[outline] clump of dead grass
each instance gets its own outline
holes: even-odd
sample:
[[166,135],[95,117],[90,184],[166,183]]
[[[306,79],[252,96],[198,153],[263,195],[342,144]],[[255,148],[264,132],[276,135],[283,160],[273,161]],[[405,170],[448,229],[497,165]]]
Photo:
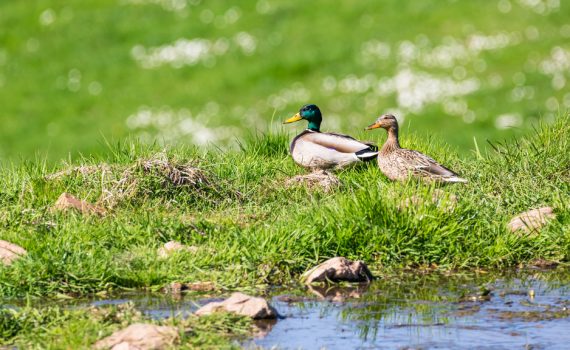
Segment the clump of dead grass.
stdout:
[[190,186],[196,188],[202,186],[210,186],[211,182],[207,174],[201,169],[194,166],[190,163],[178,164],[171,161],[168,158],[165,153],[159,153],[152,158],[140,161],[140,164],[136,166],[141,166],[144,171],[145,172],[152,175],[162,176],[165,180],[170,182],[173,186]]
[[44,178],[48,181],[63,181],[74,179],[87,188],[100,191],[100,195],[97,204],[108,209],[112,209],[122,203],[144,200],[151,198],[157,198],[172,199],[178,196],[182,196],[205,199],[220,195],[221,189],[214,180],[214,176],[198,166],[198,161],[179,161],[170,157],[164,152],[154,154],[150,157],[137,159],[133,163],[125,165],[110,164],[73,166],[49,175]]

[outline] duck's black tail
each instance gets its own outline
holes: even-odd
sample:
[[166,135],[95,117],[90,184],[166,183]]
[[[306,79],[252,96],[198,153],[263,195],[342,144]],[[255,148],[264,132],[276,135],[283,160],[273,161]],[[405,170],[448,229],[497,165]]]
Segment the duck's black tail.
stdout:
[[356,152],[355,151],[355,155],[362,161],[368,161],[376,159],[378,154],[378,151],[376,146],[372,146]]

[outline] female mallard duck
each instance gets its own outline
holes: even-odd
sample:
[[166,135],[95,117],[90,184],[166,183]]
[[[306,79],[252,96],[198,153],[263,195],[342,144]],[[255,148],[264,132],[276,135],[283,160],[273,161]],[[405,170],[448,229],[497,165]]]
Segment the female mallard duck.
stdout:
[[381,171],[391,180],[405,180],[410,176],[428,181],[445,182],[455,183],[460,182],[464,183],[468,180],[461,178],[454,172],[438,163],[433,159],[417,151],[401,148],[398,139],[398,123],[395,117],[389,114],[385,114],[378,118],[375,123],[367,127],[366,130],[381,128],[387,129],[388,137],[378,155],[378,164]]
[[325,169],[342,168],[355,163],[374,159],[378,154],[376,145],[359,141],[349,136],[335,133],[326,133],[320,132],[320,125],[322,120],[322,116],[318,107],[313,104],[309,104],[302,107],[297,114],[283,122],[284,124],[298,121],[303,119],[308,121],[308,128],[294,138],[290,145],[290,152],[295,162],[304,167],[312,169]]

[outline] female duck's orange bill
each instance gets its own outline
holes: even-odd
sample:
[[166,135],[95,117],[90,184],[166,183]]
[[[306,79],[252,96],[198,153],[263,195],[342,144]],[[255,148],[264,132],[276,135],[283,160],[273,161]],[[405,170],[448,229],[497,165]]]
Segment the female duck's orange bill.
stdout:
[[380,124],[377,122],[374,123],[365,128],[365,130],[370,130],[375,129],[380,127]]

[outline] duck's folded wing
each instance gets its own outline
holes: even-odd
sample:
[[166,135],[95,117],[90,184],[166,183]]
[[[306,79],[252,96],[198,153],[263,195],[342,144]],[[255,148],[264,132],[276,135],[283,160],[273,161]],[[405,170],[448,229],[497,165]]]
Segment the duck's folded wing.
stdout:
[[333,149],[339,152],[346,153],[355,153],[364,150],[374,150],[374,146],[357,140],[347,135],[338,134],[334,133],[313,133],[305,135],[305,141],[311,142],[330,149]]
[[457,176],[456,173],[440,164],[432,158],[417,151],[410,150],[406,150],[406,156],[400,158],[402,162],[404,162],[407,168],[412,170],[416,172],[422,172],[427,173],[431,175],[435,175],[445,177]]
[[309,142],[303,138],[298,141],[293,153],[292,154],[293,158],[297,163],[307,167],[314,168],[314,167],[323,169],[332,168],[343,167],[359,161],[358,156],[354,153],[344,153],[331,148],[325,147],[319,144],[313,142]]

